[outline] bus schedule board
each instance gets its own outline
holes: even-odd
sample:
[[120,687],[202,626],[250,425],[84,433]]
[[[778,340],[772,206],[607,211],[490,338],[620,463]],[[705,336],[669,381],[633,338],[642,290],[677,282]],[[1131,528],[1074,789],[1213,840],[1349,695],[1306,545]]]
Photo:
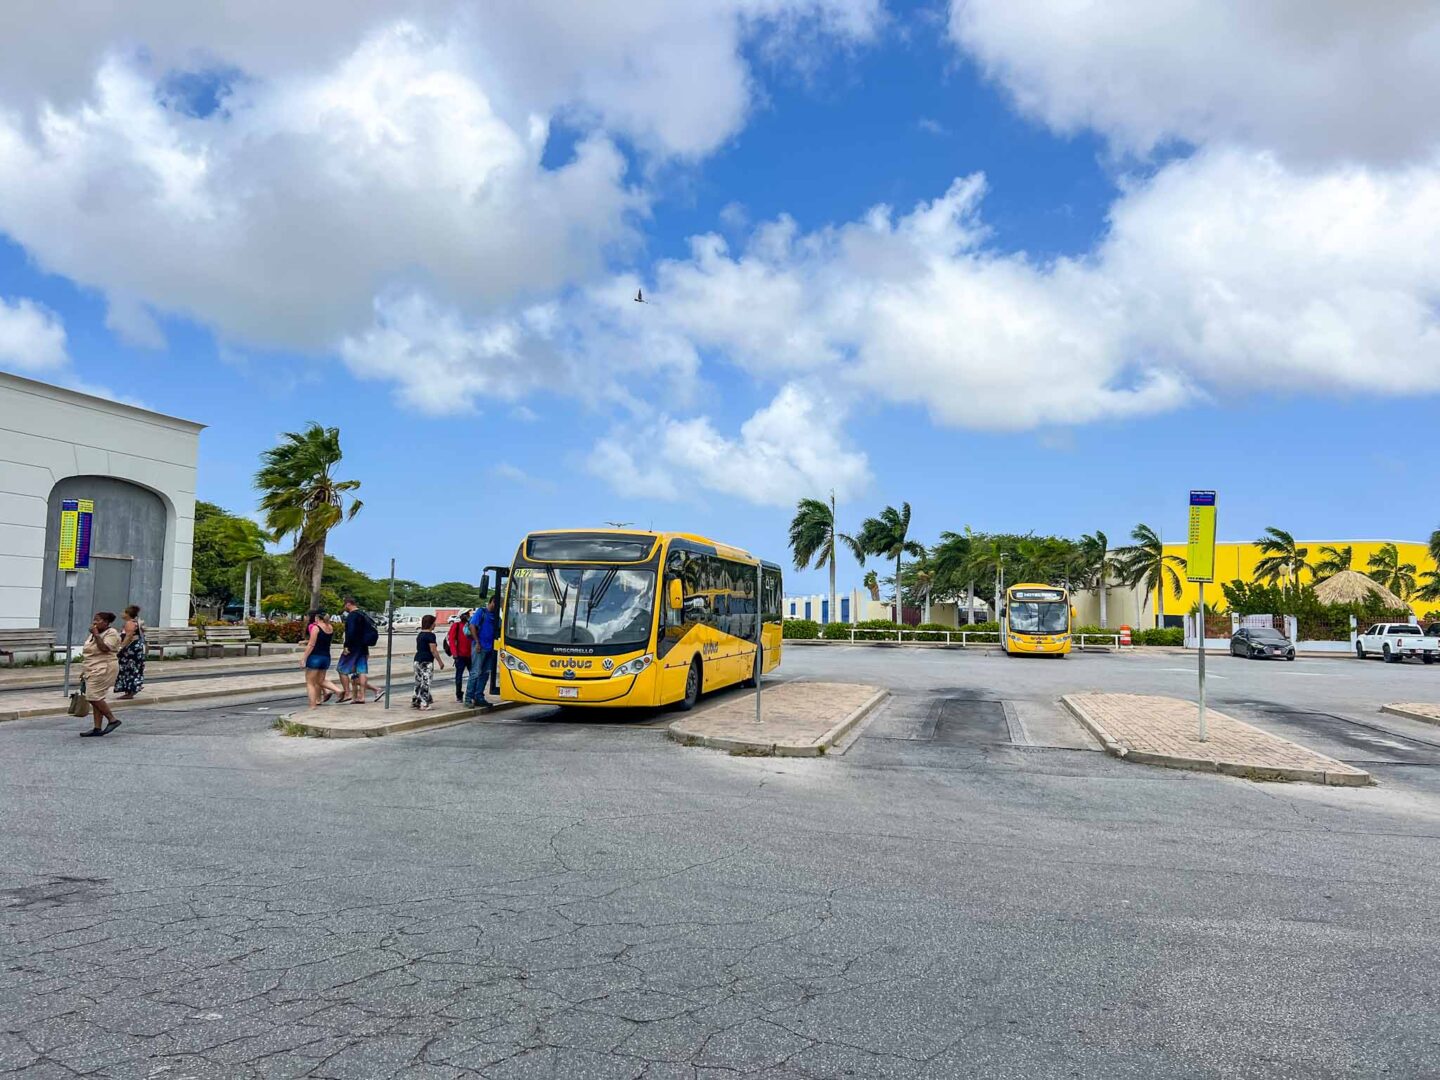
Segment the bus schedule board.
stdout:
[[89,569],[91,542],[93,527],[93,500],[63,500],[62,505],[58,557],[58,569],[68,571]]
[[1216,492],[1212,490],[1191,490],[1189,501],[1189,519],[1187,553],[1187,580],[1197,583],[1211,583],[1214,579],[1216,520]]

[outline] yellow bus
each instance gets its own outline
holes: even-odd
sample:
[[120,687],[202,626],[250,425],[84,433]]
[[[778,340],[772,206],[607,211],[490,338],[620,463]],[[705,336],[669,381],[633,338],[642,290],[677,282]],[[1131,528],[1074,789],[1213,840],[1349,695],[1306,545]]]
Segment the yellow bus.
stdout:
[[781,663],[781,567],[698,535],[617,530],[568,530],[530,533],[517,550],[502,594],[502,630],[499,656],[500,696],[507,701],[588,707],[693,707],[700,694],[738,683],[749,684]]
[[1026,654],[1064,656],[1071,651],[1071,621],[1075,614],[1067,590],[1061,587],[1031,583],[1018,583],[1007,587],[1001,623],[1001,644],[1007,655]]

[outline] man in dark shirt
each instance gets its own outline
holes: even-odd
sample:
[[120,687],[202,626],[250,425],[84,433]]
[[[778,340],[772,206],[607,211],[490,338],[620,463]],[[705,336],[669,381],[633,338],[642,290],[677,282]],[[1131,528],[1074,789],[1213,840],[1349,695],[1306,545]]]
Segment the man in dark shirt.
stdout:
[[360,610],[355,597],[346,597],[344,601],[344,637],[343,650],[337,666],[337,673],[340,677],[343,695],[350,698],[353,703],[365,703],[368,686],[368,654],[367,633],[369,618]]

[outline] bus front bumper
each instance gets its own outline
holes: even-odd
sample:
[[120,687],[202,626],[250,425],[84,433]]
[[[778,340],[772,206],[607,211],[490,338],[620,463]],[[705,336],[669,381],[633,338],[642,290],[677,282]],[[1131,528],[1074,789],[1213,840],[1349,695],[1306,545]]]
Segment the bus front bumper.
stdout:
[[641,681],[651,677],[654,667],[639,675],[610,678],[581,678],[571,679],[540,677],[515,672],[502,666],[500,670],[501,699],[532,704],[627,707],[653,705],[653,689],[638,685]]

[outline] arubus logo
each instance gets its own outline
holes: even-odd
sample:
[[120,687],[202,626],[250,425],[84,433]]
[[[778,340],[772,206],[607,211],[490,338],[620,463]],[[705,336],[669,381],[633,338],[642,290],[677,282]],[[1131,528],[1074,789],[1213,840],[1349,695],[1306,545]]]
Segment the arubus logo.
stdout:
[[549,665],[553,668],[588,669],[594,664],[592,660],[560,659],[552,659]]

